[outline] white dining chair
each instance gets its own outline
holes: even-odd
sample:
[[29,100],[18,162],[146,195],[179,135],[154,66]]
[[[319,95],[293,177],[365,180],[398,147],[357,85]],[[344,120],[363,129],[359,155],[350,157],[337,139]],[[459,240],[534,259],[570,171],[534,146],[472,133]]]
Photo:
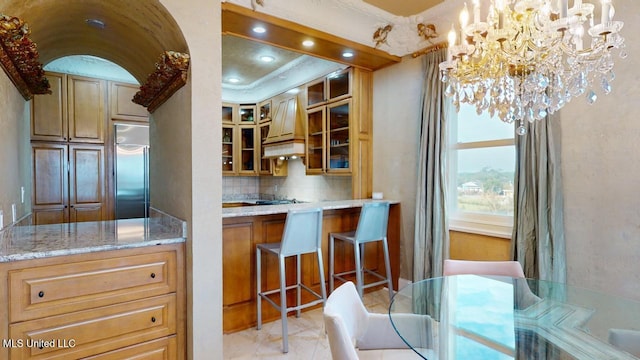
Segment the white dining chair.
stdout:
[[[302,309],[324,303],[327,298],[326,294],[321,245],[322,217],[322,209],[318,208],[313,209],[289,210],[286,218],[281,243],[266,243],[258,244],[256,248],[257,318],[257,329],[260,330],[262,326],[262,305],[261,300],[265,300],[281,312],[283,352],[288,353],[288,342],[287,313],[294,310],[298,318]],[[279,288],[268,290],[262,290],[261,262],[262,252],[277,256],[279,265]],[[301,271],[301,255],[315,253],[317,257],[320,285],[320,295],[302,282]],[[296,283],[287,287],[286,283],[285,257],[296,256]],[[296,289],[296,306],[287,306],[287,300],[286,291]],[[302,289],[311,294],[314,300],[301,304],[301,294]],[[270,296],[279,292],[280,304],[276,303]]]
[[483,261],[461,260],[445,259],[443,266],[443,276],[469,274],[482,275],[505,276],[516,278],[525,278],[524,272],[520,263],[516,261]]
[[[329,296],[325,305],[323,314],[326,332],[328,337],[331,352],[333,360],[380,359],[414,359],[418,357],[400,337],[394,329],[388,314],[369,313],[359,295],[353,282],[346,282],[334,290]],[[424,348],[431,348],[433,341],[432,323],[430,315],[402,314],[397,321],[405,321],[412,322],[409,326],[415,327],[416,331],[412,334],[413,338],[408,340],[413,343],[421,344]]]
[[640,357],[640,330],[623,329],[613,328],[609,330],[609,337],[608,339],[610,344],[619,349],[627,352],[637,357]]

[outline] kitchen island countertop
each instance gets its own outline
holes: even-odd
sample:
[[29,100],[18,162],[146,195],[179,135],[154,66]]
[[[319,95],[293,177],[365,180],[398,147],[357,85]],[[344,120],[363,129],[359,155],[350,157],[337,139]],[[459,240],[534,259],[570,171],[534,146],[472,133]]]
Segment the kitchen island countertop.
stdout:
[[65,223],[58,224],[13,226],[0,231],[0,263],[5,262],[79,254],[101,251],[140,247],[184,242],[186,238],[186,223],[180,220],[164,214],[147,218],[91,222]]
[[352,200],[339,200],[329,201],[307,202],[289,204],[267,205],[246,206],[223,208],[222,211],[222,218],[227,218],[249,216],[269,215],[285,213],[292,209],[316,208],[318,207],[324,210],[333,210],[360,207],[367,202],[376,202],[385,201],[391,204],[396,204],[400,202],[393,200],[389,200],[356,199]]

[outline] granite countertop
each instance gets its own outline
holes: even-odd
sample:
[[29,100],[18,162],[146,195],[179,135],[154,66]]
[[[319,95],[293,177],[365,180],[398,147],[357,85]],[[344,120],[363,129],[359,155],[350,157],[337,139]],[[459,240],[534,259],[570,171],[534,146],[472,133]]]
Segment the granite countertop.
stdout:
[[318,207],[324,210],[333,210],[360,207],[367,202],[376,202],[385,201],[394,204],[400,203],[398,201],[385,199],[386,200],[358,199],[353,200],[342,200],[330,201],[308,202],[289,204],[267,205],[246,206],[223,208],[222,211],[222,218],[227,218],[249,216],[269,215],[285,213],[290,209],[295,209],[314,208]]
[[65,223],[61,224],[13,226],[0,230],[0,262],[6,262],[103,251],[184,242],[186,238],[186,223],[178,219],[165,215],[146,218],[93,222]]

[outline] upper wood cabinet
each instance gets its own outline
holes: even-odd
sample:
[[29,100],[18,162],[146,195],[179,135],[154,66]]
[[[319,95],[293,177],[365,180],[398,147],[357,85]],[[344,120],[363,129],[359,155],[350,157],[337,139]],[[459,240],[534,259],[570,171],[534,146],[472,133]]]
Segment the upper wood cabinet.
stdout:
[[305,93],[307,106],[306,113],[305,139],[306,143],[306,174],[351,175],[352,181],[352,198],[366,198],[371,196],[371,182],[372,166],[371,161],[372,143],[372,72],[360,69],[350,68],[329,75],[307,84]]
[[222,113],[222,171],[225,176],[233,175],[250,176],[254,176],[258,175],[260,147],[259,146],[259,136],[256,119],[256,105],[223,104]]
[[104,143],[106,118],[105,112],[106,96],[106,80],[55,73],[45,73],[51,84],[52,95],[36,95],[33,100],[31,135],[31,140],[38,140],[64,142]]
[[136,85],[118,82],[110,82],[110,118],[113,120],[123,120],[148,122],[149,113],[146,108],[133,102],[132,100],[135,94],[139,91],[139,87]]
[[272,103],[271,99],[268,99],[258,104],[259,122],[260,123],[266,122],[272,120],[272,116],[271,111]]

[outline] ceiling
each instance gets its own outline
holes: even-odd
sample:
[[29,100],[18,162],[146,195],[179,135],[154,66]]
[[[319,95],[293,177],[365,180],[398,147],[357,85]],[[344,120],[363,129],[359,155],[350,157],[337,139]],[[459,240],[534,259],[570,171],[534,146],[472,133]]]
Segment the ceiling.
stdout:
[[[159,1],[101,0],[66,0],[62,2],[58,0],[0,0],[0,8],[4,14],[17,17],[25,21],[31,30],[30,38],[37,44],[40,62],[46,64],[60,57],[71,55],[91,55],[109,60],[128,70],[139,82],[144,83],[148,75],[154,71],[154,64],[158,61],[165,50],[170,50],[188,53],[188,49],[179,27],[173,18]],[[97,20],[103,24],[98,23],[93,26],[88,24],[89,19]]]
[[445,1],[443,0],[373,0],[362,0],[365,2],[381,9],[395,15],[407,17],[421,13]]

